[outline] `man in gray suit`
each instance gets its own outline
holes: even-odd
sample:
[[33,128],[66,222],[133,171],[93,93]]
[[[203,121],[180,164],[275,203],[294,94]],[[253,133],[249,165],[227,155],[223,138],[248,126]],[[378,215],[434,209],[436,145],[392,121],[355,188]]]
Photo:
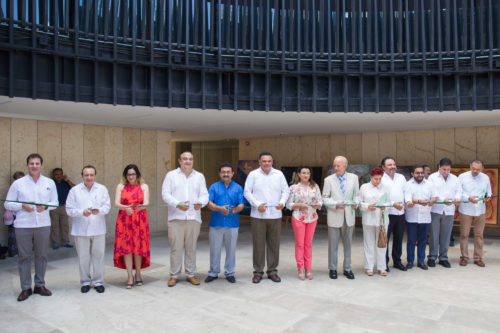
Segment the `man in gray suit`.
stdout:
[[351,269],[351,248],[352,238],[355,221],[355,212],[359,187],[358,177],[354,174],[345,172],[349,162],[342,156],[336,156],[333,163],[335,173],[325,178],[323,192],[322,194],[324,203],[328,209],[327,221],[328,227],[329,253],[328,251],[329,269],[329,275],[331,279],[337,279],[338,246],[341,238],[344,250],[343,274],[349,279],[354,279],[354,275]]

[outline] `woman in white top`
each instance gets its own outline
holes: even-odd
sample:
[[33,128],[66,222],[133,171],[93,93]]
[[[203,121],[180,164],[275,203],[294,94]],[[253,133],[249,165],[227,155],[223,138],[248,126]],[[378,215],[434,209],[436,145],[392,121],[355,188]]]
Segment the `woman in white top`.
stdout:
[[297,263],[298,273],[299,279],[304,280],[307,276],[308,280],[313,278],[311,271],[312,249],[312,242],[318,218],[317,210],[321,208],[322,204],[322,197],[319,187],[311,178],[311,168],[307,167],[300,167],[297,172],[295,177],[294,184],[290,188],[290,194],[285,207],[293,211],[292,216],[292,224],[295,235],[295,255]]
[[378,167],[371,170],[370,175],[370,183],[366,183],[361,186],[359,193],[360,208],[362,213],[363,234],[365,262],[364,266],[367,276],[372,276],[375,263],[375,254],[376,252],[377,270],[381,276],[387,276],[386,254],[386,248],[378,248],[377,244],[378,240],[378,232],[382,222],[387,233],[388,225],[388,217],[383,215],[385,208],[377,207],[383,205],[381,198],[385,195],[386,198],[384,203],[390,203],[389,193],[388,189],[381,185],[381,180],[384,173],[383,169]]

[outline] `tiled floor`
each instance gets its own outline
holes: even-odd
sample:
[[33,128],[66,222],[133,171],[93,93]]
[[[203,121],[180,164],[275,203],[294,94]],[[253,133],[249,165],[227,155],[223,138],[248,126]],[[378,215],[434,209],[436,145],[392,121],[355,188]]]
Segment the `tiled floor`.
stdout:
[[[301,281],[296,278],[293,235],[290,225],[283,226],[279,272],[283,281],[277,284],[265,278],[259,285],[251,284],[252,252],[250,228],[247,224],[241,227],[237,253],[236,284],[231,284],[222,278],[208,284],[193,286],[182,280],[175,288],[167,288],[166,283],[168,273],[169,255],[167,236],[163,233],[153,235],[151,240],[152,266],[143,272],[144,286],[125,290],[126,272],[112,267],[112,242],[107,245],[106,265],[106,293],[99,294],[92,290],[86,294],[80,293],[77,259],[74,249],[49,250],[49,265],[46,276],[47,286],[53,293],[52,297],[32,296],[24,302],[17,302],[16,297],[20,291],[16,258],[0,261],[0,332],[7,332],[285,332],[500,332],[500,239],[485,239],[485,269],[473,265],[458,267],[459,247],[450,248],[451,270],[439,266],[426,271],[416,268],[406,272],[393,270],[387,277],[376,276],[370,277],[363,274],[362,234],[359,227],[354,235],[353,268],[356,278],[353,282],[340,275],[338,280],[329,280],[327,266],[327,231],[324,225],[318,227],[313,245],[313,271],[316,275],[312,281]],[[201,278],[205,279],[209,266],[208,232],[204,227],[199,239],[197,263]]]

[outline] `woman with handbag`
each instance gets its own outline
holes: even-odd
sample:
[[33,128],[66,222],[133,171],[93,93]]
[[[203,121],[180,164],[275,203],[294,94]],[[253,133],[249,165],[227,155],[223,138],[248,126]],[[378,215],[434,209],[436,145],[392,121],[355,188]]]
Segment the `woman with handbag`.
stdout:
[[365,262],[364,266],[365,272],[368,276],[372,276],[374,271],[375,263],[375,257],[379,275],[383,276],[387,275],[386,255],[387,239],[386,235],[388,224],[388,216],[384,215],[385,207],[390,205],[389,190],[380,184],[384,172],[382,168],[376,167],[370,171],[370,182],[362,185],[359,192],[360,209],[362,213],[363,237]]

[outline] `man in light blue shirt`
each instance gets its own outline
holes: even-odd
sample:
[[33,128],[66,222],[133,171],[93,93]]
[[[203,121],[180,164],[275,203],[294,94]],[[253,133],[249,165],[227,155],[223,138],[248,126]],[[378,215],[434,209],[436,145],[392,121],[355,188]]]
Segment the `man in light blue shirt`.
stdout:
[[239,213],[244,207],[243,188],[238,184],[231,180],[234,175],[234,171],[232,165],[228,163],[222,163],[219,168],[219,175],[221,180],[211,185],[208,191],[209,195],[209,199],[208,208],[212,211],[211,216],[209,233],[210,253],[210,270],[204,282],[208,283],[218,278],[218,274],[220,271],[221,248],[224,243],[226,252],[226,258],[224,268],[227,281],[231,283],[235,282],[234,272],[235,266],[235,255],[239,226]]

